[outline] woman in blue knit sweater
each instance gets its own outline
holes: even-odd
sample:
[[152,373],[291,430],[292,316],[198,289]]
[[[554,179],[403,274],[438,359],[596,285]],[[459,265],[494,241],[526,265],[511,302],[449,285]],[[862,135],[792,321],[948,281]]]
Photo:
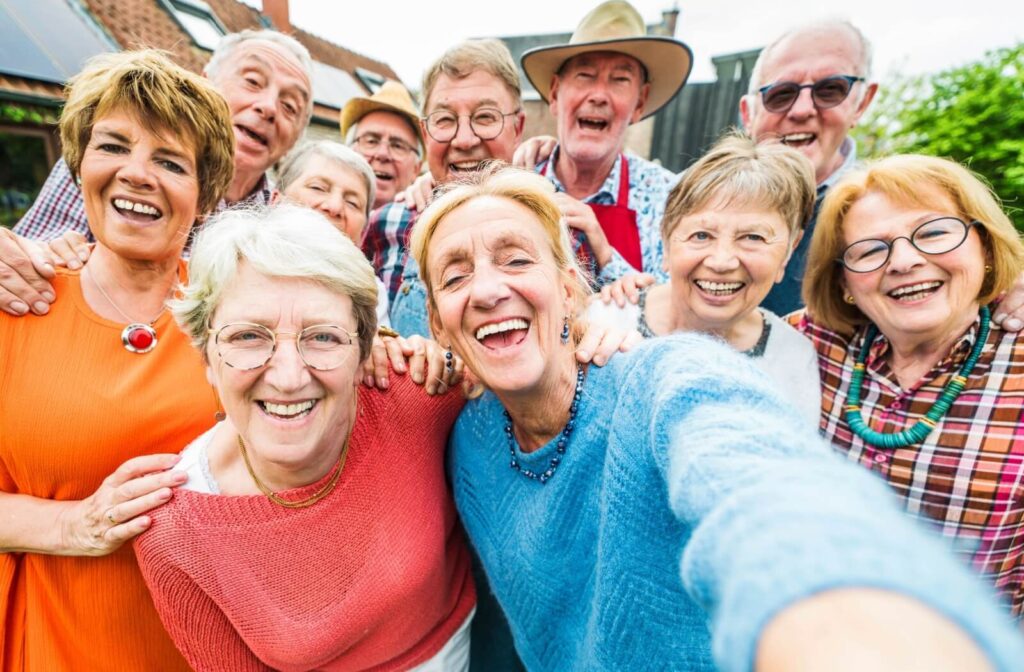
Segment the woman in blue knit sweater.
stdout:
[[461,357],[487,391],[465,407],[450,443],[450,469],[457,507],[510,625],[519,655],[530,670],[783,670],[1012,670],[1024,656],[1024,645],[986,592],[939,544],[902,515],[881,483],[836,457],[781,399],[767,379],[728,347],[694,334],[653,340],[599,368],[582,368],[573,357],[586,290],[546,179],[506,168],[448,192],[424,212],[413,233],[412,248],[428,289],[431,326],[439,342]]

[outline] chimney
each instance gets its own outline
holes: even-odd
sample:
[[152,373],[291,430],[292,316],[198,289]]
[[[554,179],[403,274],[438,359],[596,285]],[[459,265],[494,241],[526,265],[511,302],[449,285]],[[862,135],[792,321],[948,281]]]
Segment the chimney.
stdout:
[[666,36],[671,37],[675,36],[677,20],[679,13],[678,4],[674,4],[671,10],[662,10],[662,25]]
[[262,0],[263,14],[268,17],[279,32],[289,34],[293,32],[289,17],[289,9],[288,0]]

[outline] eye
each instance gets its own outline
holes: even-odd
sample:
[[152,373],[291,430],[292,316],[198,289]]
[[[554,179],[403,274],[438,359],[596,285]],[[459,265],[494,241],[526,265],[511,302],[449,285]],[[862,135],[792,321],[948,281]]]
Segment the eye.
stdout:
[[128,152],[127,147],[114,143],[104,143],[96,145],[97,150],[109,153],[116,154],[124,153]]
[[707,242],[713,239],[710,233],[706,231],[695,231],[689,236],[687,240],[695,242]]
[[252,88],[258,88],[261,86],[261,82],[256,77],[248,76],[244,78],[245,83],[247,84]]
[[741,239],[745,241],[763,243],[767,242],[767,238],[763,235],[758,233],[746,233],[741,236]]
[[290,102],[284,102],[282,106],[289,116],[295,116],[298,112],[298,108],[294,103]]
[[273,340],[269,333],[254,327],[243,327],[233,327],[223,330],[220,336],[220,340],[231,345],[243,347],[253,347],[262,345],[270,342]]
[[353,199],[348,199],[346,202],[347,205],[354,209],[362,211],[364,207],[362,203],[357,200]]
[[165,168],[167,170],[173,173],[182,175],[187,174],[186,169],[181,165],[171,160],[165,159],[158,161],[158,164]]

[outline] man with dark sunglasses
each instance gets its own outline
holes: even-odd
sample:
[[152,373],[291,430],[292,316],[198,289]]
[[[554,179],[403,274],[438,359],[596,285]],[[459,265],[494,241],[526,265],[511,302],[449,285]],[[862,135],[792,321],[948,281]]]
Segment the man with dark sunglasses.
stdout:
[[[870,80],[871,44],[856,27],[845,21],[829,21],[806,25],[783,34],[762,51],[754,68],[748,94],[740,100],[740,113],[745,129],[758,142],[778,141],[799,150],[812,161],[818,184],[818,204],[826,191],[856,161],[856,145],[849,133],[867,109],[876,93],[878,85]],[[807,250],[815,222],[813,217],[806,225],[802,239],[791,257],[783,280],[774,287],[763,304],[768,309],[781,315],[801,307],[800,290]]]

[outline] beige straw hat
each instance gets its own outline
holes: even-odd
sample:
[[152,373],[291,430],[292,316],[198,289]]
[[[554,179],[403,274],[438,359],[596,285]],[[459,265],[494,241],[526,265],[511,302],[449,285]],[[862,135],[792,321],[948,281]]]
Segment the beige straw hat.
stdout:
[[356,97],[349,99],[341,111],[340,122],[340,130],[343,141],[347,135],[349,129],[367,114],[376,111],[385,111],[395,113],[407,119],[412,126],[422,147],[424,143],[420,122],[419,114],[407,89],[400,82],[389,80],[384,83],[378,91],[369,97]]

